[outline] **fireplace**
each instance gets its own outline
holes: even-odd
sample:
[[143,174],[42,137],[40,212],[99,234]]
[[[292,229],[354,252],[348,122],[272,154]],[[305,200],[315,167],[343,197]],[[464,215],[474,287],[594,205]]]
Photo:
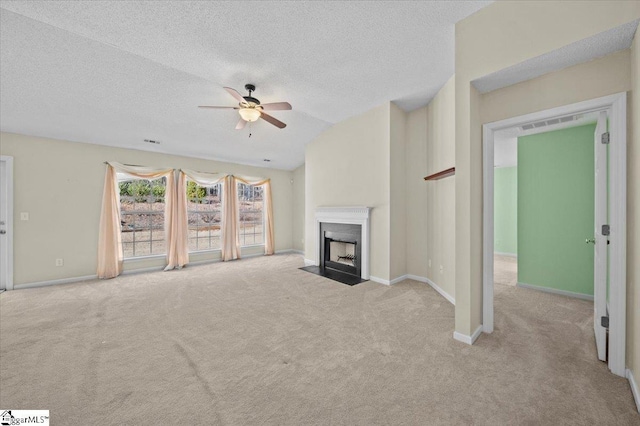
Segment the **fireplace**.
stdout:
[[355,207],[317,207],[315,212],[316,228],[316,248],[315,259],[305,259],[306,266],[301,269],[350,285],[354,285],[369,280],[370,227],[369,222],[371,207],[357,206]]
[[361,257],[362,253],[361,234],[361,225],[351,224],[329,223],[320,223],[320,230],[321,234],[320,243],[320,268],[325,268],[343,272],[359,277],[361,276]]

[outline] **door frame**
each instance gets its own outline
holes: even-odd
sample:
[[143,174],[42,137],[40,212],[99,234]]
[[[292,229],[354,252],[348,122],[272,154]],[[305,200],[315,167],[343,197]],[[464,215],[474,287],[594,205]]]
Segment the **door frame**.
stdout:
[[609,111],[609,129],[610,135],[609,156],[609,220],[610,228],[609,263],[610,267],[608,272],[610,285],[609,302],[609,350],[608,367],[614,374],[625,377],[626,301],[626,220],[627,174],[626,149],[627,141],[626,126],[627,118],[626,103],[627,96],[625,91],[616,94],[536,112],[489,123],[483,125],[483,317],[482,332],[493,333],[494,325],[493,288],[494,272],[493,268],[494,240],[494,136],[496,131],[535,122],[564,116],[605,110]]
[[14,287],[13,282],[13,232],[14,225],[13,216],[13,205],[14,201],[13,194],[13,157],[9,156],[0,156],[0,161],[5,163],[6,178],[7,204],[6,236],[7,244],[7,266],[6,271],[7,277],[6,286],[6,290],[13,290]]

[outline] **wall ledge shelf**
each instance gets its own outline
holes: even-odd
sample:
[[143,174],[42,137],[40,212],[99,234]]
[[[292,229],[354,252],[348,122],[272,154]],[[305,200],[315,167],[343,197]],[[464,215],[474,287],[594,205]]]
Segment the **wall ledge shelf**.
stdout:
[[428,181],[431,180],[437,180],[445,178],[450,176],[455,175],[455,167],[451,167],[451,168],[432,174],[425,177],[424,176],[424,180]]

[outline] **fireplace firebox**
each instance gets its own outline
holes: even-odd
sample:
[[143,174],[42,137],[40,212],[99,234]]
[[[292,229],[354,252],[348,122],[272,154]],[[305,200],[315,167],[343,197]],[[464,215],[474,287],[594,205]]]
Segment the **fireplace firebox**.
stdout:
[[361,255],[362,249],[360,240],[361,230],[361,225],[330,223],[321,223],[320,253],[323,253],[320,257],[320,268],[326,268],[335,270],[359,277],[361,276]]

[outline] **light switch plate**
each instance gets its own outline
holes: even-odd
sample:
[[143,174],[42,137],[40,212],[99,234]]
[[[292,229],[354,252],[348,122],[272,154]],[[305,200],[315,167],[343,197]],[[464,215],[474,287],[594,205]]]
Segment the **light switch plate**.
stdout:
[[20,220],[24,221],[28,221],[29,219],[29,213],[27,212],[21,212],[20,215]]

